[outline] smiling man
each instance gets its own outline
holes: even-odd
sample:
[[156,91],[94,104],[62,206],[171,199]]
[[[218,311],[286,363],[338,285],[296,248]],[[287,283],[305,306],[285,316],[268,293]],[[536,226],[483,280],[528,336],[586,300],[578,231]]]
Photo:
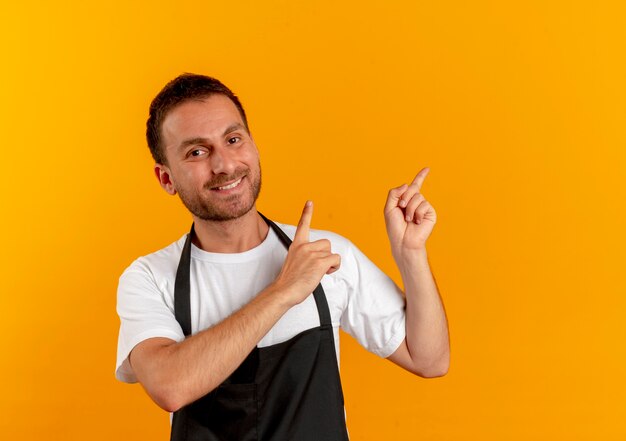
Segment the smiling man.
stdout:
[[404,281],[405,293],[347,239],[331,232],[310,229],[314,204],[306,202],[298,226],[273,222],[255,209],[262,182],[259,155],[239,99],[217,79],[186,73],[168,83],[152,102],[147,128],[148,144],[155,161],[154,171],[162,188],[171,195],[177,194],[194,219],[190,231],[169,246],[135,260],[119,278],[117,310],[121,321],[115,377],[129,383],[139,382],[157,405],[172,413],[171,440],[348,440],[339,370],[339,327],[355,337],[366,349],[423,378],[445,375],[449,365],[449,339],[445,313],[427,258],[425,243],[436,222],[436,212],[419,191],[429,169],[421,170],[412,182],[390,190],[383,210],[392,253]]

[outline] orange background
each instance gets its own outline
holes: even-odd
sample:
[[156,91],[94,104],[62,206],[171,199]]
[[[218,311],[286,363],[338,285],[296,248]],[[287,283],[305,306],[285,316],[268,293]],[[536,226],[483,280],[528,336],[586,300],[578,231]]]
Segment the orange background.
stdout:
[[1,226],[2,340],[0,431],[2,439],[62,440],[169,439],[169,418],[136,386],[125,385],[113,379],[119,321],[115,311],[117,278],[133,259],[167,245],[189,229],[190,217],[178,199],[167,196],[156,183],[144,134],[149,102],[166,82],[182,72],[204,73],[221,79],[241,97],[261,152],[264,182],[258,209],[277,221],[296,223],[305,199],[315,200],[314,228],[333,230],[349,238],[400,284],[387,244],[382,209],[388,188],[411,180],[424,165],[432,168],[422,190],[437,212],[439,220],[428,242],[429,259],[447,310],[453,348],[449,375],[426,381],[364,351],[348,336],[342,335],[342,368],[349,428],[353,440],[410,439],[437,440],[626,440],[626,295],[625,269],[626,11],[622,1],[293,2],[289,1],[102,2],[3,2],[0,6],[1,79],[0,84],[3,185]]

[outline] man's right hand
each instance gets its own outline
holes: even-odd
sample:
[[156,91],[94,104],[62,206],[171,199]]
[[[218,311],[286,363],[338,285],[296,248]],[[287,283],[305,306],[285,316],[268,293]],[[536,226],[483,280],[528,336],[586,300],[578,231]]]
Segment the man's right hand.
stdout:
[[283,267],[276,280],[240,309],[219,323],[190,336],[180,342],[161,337],[149,338],[136,345],[129,356],[129,361],[139,381],[157,404],[169,412],[173,412],[205,395],[222,383],[242,362],[261,339],[284,314],[290,307],[303,301],[315,288],[325,274],[330,274],[339,268],[340,256],[330,252],[330,242],[324,239],[309,243],[309,231],[312,212],[312,203],[306,204]]
[[288,296],[288,302],[295,306],[305,300],[319,284],[324,274],[331,274],[339,269],[341,261],[340,255],[331,253],[331,242],[327,239],[321,239],[313,242],[309,242],[309,232],[313,209],[313,201],[307,201],[304,208],[293,240],[282,268],[273,285]]

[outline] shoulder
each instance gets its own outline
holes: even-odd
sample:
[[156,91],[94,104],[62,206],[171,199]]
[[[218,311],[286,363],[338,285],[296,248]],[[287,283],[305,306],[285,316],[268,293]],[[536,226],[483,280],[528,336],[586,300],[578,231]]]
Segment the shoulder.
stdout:
[[141,273],[145,275],[149,275],[156,280],[163,277],[175,277],[176,272],[186,237],[186,233],[182,237],[163,248],[148,254],[138,257],[126,268],[120,277],[122,279],[132,274]]

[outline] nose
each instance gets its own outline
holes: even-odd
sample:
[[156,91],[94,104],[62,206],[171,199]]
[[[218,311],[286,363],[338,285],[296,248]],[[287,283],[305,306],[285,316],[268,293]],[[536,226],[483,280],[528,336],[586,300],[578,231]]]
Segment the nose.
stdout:
[[212,170],[213,174],[232,174],[236,169],[237,164],[232,152],[226,148],[216,147],[211,153],[210,159],[210,163]]

